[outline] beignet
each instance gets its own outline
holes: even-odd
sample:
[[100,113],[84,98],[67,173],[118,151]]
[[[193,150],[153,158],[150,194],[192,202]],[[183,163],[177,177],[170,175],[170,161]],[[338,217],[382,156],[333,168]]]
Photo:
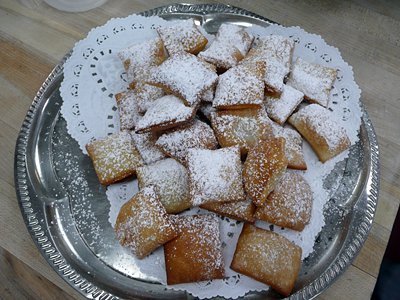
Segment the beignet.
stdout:
[[165,262],[167,275],[167,284],[171,285],[176,284],[194,282],[215,279],[221,279],[225,276],[221,240],[220,242],[219,222],[216,216],[210,215],[195,215],[193,216],[184,216],[177,218],[176,222],[179,232],[179,236],[164,245]]
[[338,122],[334,120],[332,113],[328,110],[317,104],[311,104],[299,110],[289,118],[289,123],[297,129],[300,133],[309,143],[319,158],[321,162],[324,162],[339,154],[350,147],[350,141],[344,128],[342,128]]
[[157,248],[174,238],[178,235],[178,231],[171,217],[167,214],[156,193],[154,187],[150,186],[143,189],[121,207],[120,211],[116,220],[115,229],[120,244],[127,247],[140,259],[145,257]]
[[258,228],[248,223],[244,223],[236,248],[232,262],[230,267],[235,271],[253,278],[270,286],[275,290],[284,296],[289,296],[293,288],[299,272],[301,264],[301,259],[302,249],[298,246],[294,244],[284,237],[273,232]]
[[292,229],[298,231],[302,231],[309,222],[311,217],[311,213],[313,198],[312,192],[310,187],[306,180],[299,174],[294,172],[286,172],[276,186],[274,190],[269,194],[268,199],[262,206],[257,207],[255,214],[255,218],[261,220],[283,227]]
[[250,149],[244,164],[243,173],[244,187],[247,194],[257,206],[264,204],[267,200],[268,195],[274,190],[275,186],[286,170],[287,166],[287,159],[285,153],[285,140],[282,138],[271,138],[259,141],[257,145]]
[[140,190],[146,186],[154,186],[159,196],[161,202],[165,208],[167,213],[178,213],[191,207],[189,192],[188,174],[186,168],[172,158],[166,158],[153,164],[141,167],[137,169],[137,176]]
[[289,85],[304,93],[306,99],[311,102],[319,104],[327,108],[329,102],[330,94],[333,84],[336,78],[337,73],[336,69],[316,64],[310,63],[298,57],[293,65],[292,70],[287,83]]
[[187,161],[189,176],[190,195],[193,206],[211,202],[225,202],[245,200],[245,196],[242,181],[242,167],[240,159],[240,149],[236,146],[214,150],[202,149],[188,149]]
[[87,152],[93,163],[95,171],[101,184],[106,185],[113,183],[135,174],[137,168],[143,165],[143,161],[139,153],[133,143],[130,135],[128,131],[122,131],[108,136],[105,138],[96,140],[86,145]]

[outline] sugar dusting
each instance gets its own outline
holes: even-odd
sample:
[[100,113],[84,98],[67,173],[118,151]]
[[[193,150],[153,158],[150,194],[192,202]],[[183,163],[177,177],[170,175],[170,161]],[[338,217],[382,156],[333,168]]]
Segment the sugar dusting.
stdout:
[[333,83],[336,78],[336,69],[330,68],[320,65],[310,63],[298,57],[292,68],[291,74],[287,83],[297,89],[304,93],[307,98],[325,107],[327,107],[329,100],[330,91],[332,88]]
[[219,77],[214,99],[213,106],[217,108],[221,108],[233,106],[239,106],[254,105],[259,106],[263,103],[264,93],[264,83],[261,76],[258,75],[264,73],[264,65],[258,64],[250,68],[245,65],[240,65],[230,69]]
[[280,124],[285,123],[287,119],[300,103],[303,99],[304,94],[301,92],[289,86],[285,85],[284,84],[281,96],[278,98],[271,97],[269,96],[265,97],[265,107],[269,117]]
[[245,199],[242,183],[242,169],[240,159],[239,147],[229,147],[216,150],[200,149],[189,149],[187,160],[188,165],[190,190],[191,199],[194,206],[209,202],[239,201]]
[[215,149],[218,145],[216,138],[213,131],[210,126],[203,122],[199,120],[195,119],[192,123],[187,126],[180,128],[164,133],[160,136],[156,142],[156,145],[162,149],[166,153],[180,161],[180,162],[185,163],[188,150],[194,148],[211,149]]
[[345,129],[338,124],[335,120],[333,114],[328,110],[317,104],[311,104],[301,109],[291,117],[295,120],[304,120],[307,125],[327,142],[329,149],[335,149],[346,137],[346,133]]
[[[322,168],[320,170],[322,172],[327,171],[325,170],[329,170],[330,166],[326,165],[322,165],[322,167],[321,166],[321,165],[318,166]],[[314,241],[313,237],[314,237],[313,235],[311,238],[312,239],[311,242],[312,244]],[[343,156],[341,156],[340,159],[343,159]],[[304,146],[307,147],[307,144]],[[345,153],[344,156],[346,155]],[[233,278],[232,280],[234,280]],[[259,290],[259,287],[258,288]],[[322,169],[322,171],[321,170]]]
[[168,59],[154,70],[150,77],[150,83],[152,84],[165,86],[174,93],[182,97],[188,104],[192,106],[198,103],[203,92],[207,89],[214,85],[217,79],[217,74],[210,66],[193,55],[185,52],[180,52],[168,58]]
[[156,100],[151,107],[147,110],[145,114],[138,122],[136,128],[135,127],[136,132],[141,131],[148,131],[154,127],[161,127],[167,124],[174,124],[178,125],[178,124],[189,120],[194,114],[194,108],[185,106],[182,100],[172,95],[166,95]]
[[157,30],[167,50],[170,55],[183,51],[191,52],[193,49],[197,49],[199,46],[207,44],[207,39],[203,35],[198,29],[195,24],[193,19],[188,19],[186,20],[181,20],[172,22],[166,26],[162,27]]
[[131,130],[130,134],[135,145],[143,160],[145,164],[151,164],[164,158],[165,156],[163,152],[155,145],[156,137],[153,133],[149,132],[150,133],[137,134],[132,131]]

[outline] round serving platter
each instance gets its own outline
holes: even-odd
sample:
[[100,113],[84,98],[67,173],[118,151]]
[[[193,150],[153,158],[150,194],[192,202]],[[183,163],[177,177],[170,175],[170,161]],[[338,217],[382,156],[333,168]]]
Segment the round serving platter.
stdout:
[[[68,133],[65,121],[60,114],[62,99],[58,90],[63,79],[63,66],[68,55],[55,68],[40,88],[25,118],[17,141],[15,155],[15,184],[20,206],[27,228],[41,253],[57,273],[85,297],[92,299],[138,298],[143,299],[189,299],[194,298],[189,294],[168,289],[137,271],[137,276],[128,276],[121,271],[116,238],[108,219],[109,205],[104,188],[98,182],[89,158],[81,152],[78,144]],[[325,225],[316,240],[313,253],[303,261],[302,268],[290,299],[310,299],[321,293],[351,264],[367,237],[371,227],[378,199],[379,183],[379,151],[373,127],[366,111],[362,107],[363,113],[359,142],[352,147],[348,158],[337,164],[324,183],[331,196],[324,209]],[[222,22],[229,22],[248,26],[255,25],[268,26],[272,21],[239,8],[218,4],[189,5],[175,4],[150,10],[139,14],[145,16],[159,16],[169,20],[187,18],[195,18],[210,33],[214,33]],[[250,299],[276,299],[281,297],[272,291],[262,292],[251,292],[243,298]],[[118,268],[110,262],[119,262]]]

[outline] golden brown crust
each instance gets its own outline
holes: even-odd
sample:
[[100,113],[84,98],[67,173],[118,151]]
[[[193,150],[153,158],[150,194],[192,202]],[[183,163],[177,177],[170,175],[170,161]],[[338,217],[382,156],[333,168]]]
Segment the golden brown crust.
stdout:
[[154,132],[155,133],[188,124],[194,117],[196,113],[198,105],[191,107],[186,107],[181,99],[172,95],[166,95],[154,101],[152,106],[148,109],[144,115],[137,123],[135,128],[135,132],[138,133]]
[[276,184],[283,175],[287,167],[287,159],[285,153],[285,142],[284,138],[270,138],[265,140],[261,140],[255,147],[251,148],[244,164],[243,173],[244,187],[247,194],[257,206],[261,205],[266,202],[269,194],[274,189]]
[[213,107],[220,109],[234,109],[257,108],[262,107],[264,98],[264,83],[263,78],[265,71],[265,62],[257,62],[253,64],[238,65],[230,69],[223,74],[219,76],[213,103]]
[[310,186],[300,174],[293,172],[286,172],[285,174],[268,197],[268,201],[261,206],[257,207],[255,214],[255,218],[261,220],[283,227],[299,231],[302,231],[309,222],[311,217],[311,213],[313,197]]
[[281,294],[285,296],[289,296],[293,288],[299,272],[301,264],[301,257],[302,249],[285,238],[276,233],[258,228],[250,224],[245,223],[239,238],[230,268],[237,272],[244,274],[268,285]]
[[108,185],[135,174],[137,168],[143,165],[142,158],[134,145],[128,132],[125,130],[102,139],[94,141],[86,145],[87,152],[92,161],[99,180],[102,185]]
[[245,194],[243,189],[242,174],[242,164],[241,164],[239,147],[235,146],[215,150],[203,149],[189,149],[187,157],[187,161],[189,176],[189,186],[190,194],[193,206],[199,205],[212,202],[223,202],[240,201],[245,200]]
[[184,20],[178,21],[169,26],[158,28],[157,31],[160,37],[163,41],[166,48],[169,54],[171,55],[180,51],[184,51],[193,54],[197,54],[204,49],[208,42],[207,38],[199,31],[195,24],[193,19]]
[[156,189],[162,203],[168,213],[178,213],[191,207],[190,196],[189,198],[188,176],[186,168],[174,159],[167,158],[146,166],[138,168],[137,173],[137,177],[140,190],[146,186],[153,185]]
[[301,170],[307,170],[307,165],[304,158],[303,151],[303,140],[300,134],[295,130],[291,128],[287,127],[282,127],[272,122],[273,132],[274,137],[283,137],[285,140],[285,152],[288,162],[288,168],[292,169]]
[[221,147],[228,147],[236,145],[240,146],[241,155],[246,155],[250,148],[256,145],[261,139],[272,135],[272,129],[266,113],[263,109],[243,109],[239,110],[232,110],[218,111],[211,114],[211,124]]
[[218,220],[215,216],[207,215],[196,215],[192,216],[179,217],[176,221],[179,231],[179,236],[164,245],[165,262],[167,275],[167,285],[202,281],[204,280],[221,279],[224,277],[224,265],[222,255]]
[[186,158],[188,150],[192,148],[211,149],[216,149],[218,145],[217,140],[211,127],[207,124],[199,120],[195,119],[194,121],[184,126],[178,127],[170,131],[163,133],[157,140],[156,144],[166,155],[175,159],[187,166]]
[[322,163],[334,157],[350,147],[350,141],[344,129],[336,122],[332,119],[328,110],[317,104],[311,104],[298,111],[289,118],[289,123],[297,129],[300,133],[309,143],[319,158]]
[[179,235],[177,229],[173,221],[166,212],[160,201],[158,196],[155,191],[154,187],[150,186],[143,189],[122,206],[118,215],[115,226],[117,237],[121,245],[127,247],[140,259],[145,257],[157,248]]

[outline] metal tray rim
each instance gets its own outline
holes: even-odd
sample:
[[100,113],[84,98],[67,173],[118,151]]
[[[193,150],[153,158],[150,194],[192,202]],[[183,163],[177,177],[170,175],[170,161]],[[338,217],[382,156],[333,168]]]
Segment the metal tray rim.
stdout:
[[[14,173],[16,192],[23,218],[32,238],[43,256],[57,273],[71,286],[87,298],[89,289],[91,298],[98,299],[114,299],[115,296],[101,289],[78,274],[63,258],[56,248],[49,235],[48,228],[41,227],[31,206],[31,202],[35,195],[30,195],[28,190],[29,182],[27,177],[26,154],[29,136],[34,118],[40,105],[44,100],[49,88],[62,72],[64,63],[70,55],[69,52],[53,70],[39,89],[31,105],[23,122],[16,144],[15,150]],[[366,110],[362,107],[364,124],[371,147],[369,176],[364,191],[367,196],[367,210],[357,227],[354,240],[347,242],[340,254],[332,263],[330,267],[315,280],[307,286],[289,297],[289,299],[308,299],[317,296],[345,271],[357,255],[366,239],[371,228],[377,204],[379,191],[379,150],[375,132]],[[149,10],[138,14],[145,16],[166,15],[176,13],[194,13],[198,14],[213,13],[229,13],[251,17],[266,22],[275,23],[270,20],[258,15],[240,8],[223,4],[200,4],[196,5],[186,4],[173,4]]]

